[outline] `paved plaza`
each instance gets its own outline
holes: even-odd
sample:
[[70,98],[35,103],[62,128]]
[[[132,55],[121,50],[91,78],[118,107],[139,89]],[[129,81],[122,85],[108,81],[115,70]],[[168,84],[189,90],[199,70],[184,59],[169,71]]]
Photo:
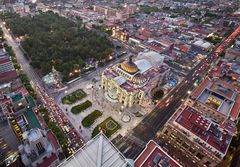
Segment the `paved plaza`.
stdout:
[[[61,108],[77,130],[78,130],[85,141],[87,141],[91,139],[92,132],[95,127],[103,121],[110,116],[114,119],[121,125],[121,129],[111,136],[112,139],[119,134],[124,135],[138,124],[143,119],[146,114],[152,110],[154,106],[150,105],[145,107],[143,107],[136,105],[130,108],[124,108],[122,103],[116,102],[110,102],[105,96],[103,91],[100,87],[100,77],[96,77],[97,82],[88,81],[84,81],[80,84],[69,90],[64,94],[67,95],[74,91],[78,89],[82,89],[87,93],[87,97],[82,99],[79,101],[71,105],[65,105],[61,103],[61,99],[59,99],[60,106]],[[103,115],[96,120],[89,128],[84,128],[81,124],[82,120],[94,110],[102,111]],[[88,100],[92,102],[92,106],[80,113],[75,115],[71,112],[71,108],[85,101]],[[137,118],[133,113],[139,113],[143,116]],[[81,126],[81,129],[78,127]]]

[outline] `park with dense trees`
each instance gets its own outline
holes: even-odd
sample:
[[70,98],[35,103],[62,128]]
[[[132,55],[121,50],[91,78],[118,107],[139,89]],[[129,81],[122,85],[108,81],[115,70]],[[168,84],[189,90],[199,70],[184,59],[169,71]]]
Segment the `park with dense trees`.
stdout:
[[7,26],[15,36],[15,37],[20,39],[22,46],[26,52],[26,55],[29,60],[31,65],[36,69],[37,69],[44,75],[50,72],[53,65],[57,71],[61,72],[63,76],[63,81],[68,81],[71,79],[79,76],[82,70],[85,65],[86,60],[92,59],[96,61],[102,61],[106,59],[112,51],[113,46],[106,36],[100,35],[96,32],[85,29],[81,21],[74,22],[66,18],[60,16],[51,12],[47,12],[31,17],[29,16],[21,17],[15,14],[5,14],[0,17],[5,21]]

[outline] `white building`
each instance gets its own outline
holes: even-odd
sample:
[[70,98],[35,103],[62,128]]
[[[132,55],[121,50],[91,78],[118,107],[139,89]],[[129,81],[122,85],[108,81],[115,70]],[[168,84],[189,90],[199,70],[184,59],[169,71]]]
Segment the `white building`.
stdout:
[[134,164],[133,160],[127,159],[121,153],[111,142],[101,131],[100,133],[88,142],[81,148],[71,156],[60,164],[58,167],[132,167],[135,165]]
[[40,129],[36,128],[35,128],[25,132],[23,134],[23,144],[19,146],[19,153],[20,151],[22,161],[26,167],[56,167],[60,162],[59,157],[58,157],[61,152],[61,148],[56,138],[51,131],[44,131]]

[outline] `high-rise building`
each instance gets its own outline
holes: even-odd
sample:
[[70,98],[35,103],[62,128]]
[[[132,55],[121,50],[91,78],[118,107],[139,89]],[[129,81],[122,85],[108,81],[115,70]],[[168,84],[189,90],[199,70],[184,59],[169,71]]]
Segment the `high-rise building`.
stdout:
[[15,160],[16,162],[19,156],[18,153],[12,150],[9,146],[4,140],[1,136],[0,139],[0,166],[9,166],[15,162]]

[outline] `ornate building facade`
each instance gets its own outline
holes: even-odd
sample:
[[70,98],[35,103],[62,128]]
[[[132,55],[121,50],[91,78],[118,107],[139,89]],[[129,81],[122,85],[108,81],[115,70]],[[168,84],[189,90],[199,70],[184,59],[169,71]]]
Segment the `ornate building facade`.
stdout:
[[134,60],[132,55],[129,60],[122,63],[116,64],[108,68],[102,73],[101,80],[101,86],[105,93],[106,98],[113,102],[118,102],[122,103],[126,107],[131,107],[135,104],[146,105],[152,102],[150,94],[151,89],[157,86],[162,77],[166,74],[169,70],[168,66],[163,63],[164,56],[152,51],[150,52],[140,53]]

